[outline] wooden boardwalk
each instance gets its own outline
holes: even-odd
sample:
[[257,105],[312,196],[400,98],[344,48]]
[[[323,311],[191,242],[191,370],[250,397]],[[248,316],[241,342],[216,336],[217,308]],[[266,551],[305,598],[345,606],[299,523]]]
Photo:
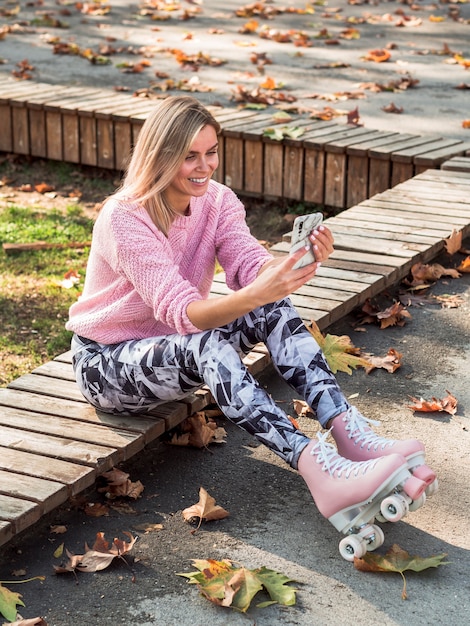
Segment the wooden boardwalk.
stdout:
[[[15,537],[72,496],[92,486],[98,475],[134,455],[147,444],[211,401],[208,390],[188,395],[184,401],[165,404],[157,411],[135,417],[113,416],[97,412],[85,402],[74,381],[70,353],[66,353],[14,381],[0,391],[0,545]],[[414,263],[431,261],[444,247],[444,240],[455,230],[465,237],[470,234],[470,171],[442,170],[426,171],[327,220],[335,238],[335,252],[323,265],[314,280],[293,295],[293,303],[307,323],[313,318],[323,330],[364,302],[404,278]],[[269,359],[263,346],[258,346],[245,360],[255,375],[265,368]],[[222,275],[217,275],[213,284],[212,295],[227,293]],[[277,254],[287,254],[289,245],[285,240],[272,249]]]
[[[302,128],[303,134],[296,139],[288,138],[278,141],[265,136],[264,131],[274,125],[272,114],[249,109],[209,107],[221,126],[219,141],[220,163],[214,177],[242,194],[294,200],[344,209],[352,206],[429,168],[437,168],[452,156],[465,156],[470,150],[470,142],[433,135],[424,136],[377,130],[331,121],[314,120],[304,114],[294,116],[287,126]],[[0,71],[0,151],[122,171],[126,164],[141,127],[149,114],[157,106],[158,100],[98,88],[55,85],[32,81],[19,81]]]

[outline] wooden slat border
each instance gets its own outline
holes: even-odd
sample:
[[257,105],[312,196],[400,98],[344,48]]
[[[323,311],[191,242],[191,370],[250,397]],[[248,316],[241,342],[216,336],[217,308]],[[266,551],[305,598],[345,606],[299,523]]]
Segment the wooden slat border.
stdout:
[[[431,168],[436,168],[451,158],[463,157],[470,152],[470,142],[446,139],[437,135],[424,136],[386,132],[332,122],[314,120],[302,115],[295,117],[288,125],[302,127],[305,133],[297,139],[272,140],[262,135],[265,129],[274,125],[274,119],[268,113],[244,109],[209,107],[221,125],[220,148],[220,164],[215,178],[231,187],[238,193],[276,199],[281,198],[345,209]],[[19,81],[0,72],[0,151],[35,156],[121,171],[125,166],[142,124],[159,101],[97,88],[64,86],[28,81]]]

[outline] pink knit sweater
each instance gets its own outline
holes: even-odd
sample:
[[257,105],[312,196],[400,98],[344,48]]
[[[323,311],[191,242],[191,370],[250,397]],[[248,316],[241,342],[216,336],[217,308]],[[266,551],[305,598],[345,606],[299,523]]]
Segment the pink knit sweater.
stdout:
[[199,332],[189,319],[185,310],[190,302],[207,298],[212,284],[216,257],[226,273],[226,282],[231,289],[236,290],[252,282],[263,264],[273,258],[250,233],[245,221],[244,207],[235,194],[223,185],[211,180],[207,193],[201,197],[191,199],[189,215],[177,217],[172,224],[167,238],[158,230],[142,206],[125,200],[112,198],[107,201],[96,220],[83,293],[71,307],[66,328],[84,337],[106,344],[175,333],[184,334]]

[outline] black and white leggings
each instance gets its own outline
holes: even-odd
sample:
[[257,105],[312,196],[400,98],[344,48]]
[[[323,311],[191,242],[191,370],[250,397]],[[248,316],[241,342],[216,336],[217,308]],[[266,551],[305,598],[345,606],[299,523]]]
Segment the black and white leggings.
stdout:
[[184,336],[177,334],[122,342],[117,344],[105,345],[74,335],[72,340],[73,362],[78,384],[87,401],[99,410],[112,413],[137,413],[154,408],[163,403],[180,398],[206,384],[225,416],[252,435],[296,469],[299,455],[309,441],[308,437],[297,429],[246,368],[241,359],[259,342],[263,342],[270,353],[274,367],[284,379],[314,411],[321,425],[325,426],[331,418],[347,410],[349,406],[317,343],[296,312],[289,299],[283,300],[258,308],[225,326]]

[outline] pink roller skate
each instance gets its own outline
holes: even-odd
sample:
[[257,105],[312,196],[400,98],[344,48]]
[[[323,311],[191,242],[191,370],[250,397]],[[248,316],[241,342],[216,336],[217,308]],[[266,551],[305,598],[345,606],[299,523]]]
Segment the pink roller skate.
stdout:
[[[395,440],[382,437],[378,435],[371,429],[370,425],[378,426],[380,422],[367,419],[359,411],[356,407],[351,407],[347,412],[333,420],[331,433],[336,443],[339,453],[346,458],[355,461],[364,461],[391,454],[399,454],[405,457],[409,469],[413,476],[423,481],[427,484],[425,497],[433,495],[438,490],[438,483],[435,473],[425,462],[425,449],[423,443],[415,439]],[[410,510],[415,510],[425,502],[422,503]]]
[[327,518],[337,530],[346,535],[339,544],[340,553],[347,561],[353,561],[354,557],[361,558],[368,551],[374,550],[383,544],[384,534],[380,527],[373,523],[375,518],[380,515],[388,521],[399,521],[406,513],[408,504],[420,498],[426,488],[426,484],[409,472],[405,458],[399,454],[390,454],[386,456],[366,461],[355,462],[341,457],[337,452],[334,446],[326,441],[327,433],[317,433],[317,441],[312,440],[300,455],[298,465],[298,471],[305,481],[321,514]]

